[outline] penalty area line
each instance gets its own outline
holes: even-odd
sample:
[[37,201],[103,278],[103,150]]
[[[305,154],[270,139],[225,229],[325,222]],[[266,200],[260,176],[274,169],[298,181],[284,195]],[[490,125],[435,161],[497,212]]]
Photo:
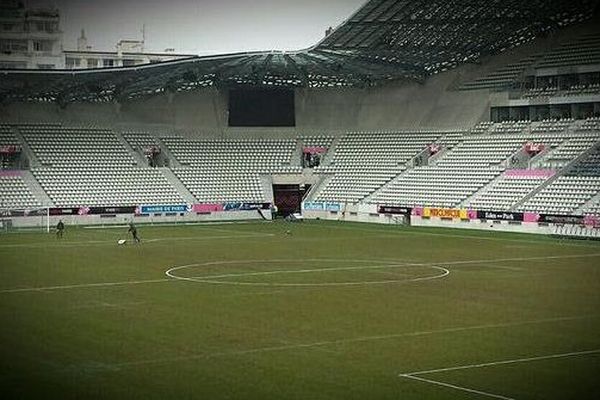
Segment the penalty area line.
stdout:
[[258,354],[273,352],[279,352],[310,349],[318,347],[353,344],[407,338],[474,331],[494,329],[508,328],[531,325],[581,320],[597,318],[600,315],[577,315],[575,316],[567,316],[548,318],[533,320],[527,320],[499,323],[444,328],[432,330],[397,333],[380,335],[345,338],[329,340],[323,340],[314,342],[252,348],[240,350],[216,352],[215,353],[193,354],[168,357],[127,361],[111,364],[116,367],[125,367],[152,364],[161,364],[231,356]]
[[431,374],[452,371],[472,369],[503,365],[532,362],[543,360],[555,359],[579,356],[583,355],[600,354],[600,349],[591,349],[582,351],[552,354],[548,355],[520,358],[473,364],[462,365],[435,369],[416,371],[406,373],[402,373],[397,376],[408,379],[416,380],[434,385],[446,387],[461,391],[479,394],[483,396],[508,400],[513,400],[513,398],[501,395],[460,386],[437,380],[423,378],[421,375]]
[[487,397],[500,399],[507,400],[515,400],[514,398],[492,393],[474,389],[461,386],[455,385],[440,381],[428,379],[416,376],[408,375],[400,375],[400,376],[408,379],[415,380],[439,386],[447,387],[453,389],[461,391],[466,392],[477,394]]
[[165,278],[160,279],[144,280],[132,281],[110,282],[91,283],[83,284],[62,285],[41,287],[18,288],[10,289],[4,289],[0,290],[0,294],[7,293],[36,292],[70,289],[102,287],[117,286],[133,285],[150,283],[173,282],[173,279]]

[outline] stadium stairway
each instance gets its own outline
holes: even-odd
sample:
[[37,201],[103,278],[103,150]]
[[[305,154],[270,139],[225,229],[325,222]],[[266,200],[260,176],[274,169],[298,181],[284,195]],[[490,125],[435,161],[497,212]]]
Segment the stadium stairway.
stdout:
[[46,207],[54,207],[56,206],[33,175],[31,171],[26,170],[21,172],[21,176],[33,195],[40,203]]
[[492,188],[502,179],[503,179],[503,174],[501,173],[498,175],[488,183],[479,190],[474,193],[470,196],[465,199],[460,203],[457,206],[457,208],[463,208],[468,204],[469,204],[476,198],[482,194],[488,191]]
[[575,214],[580,215],[578,214],[584,215],[587,213],[588,209],[595,207],[596,205],[600,203],[600,193],[598,193],[581,206],[574,211],[573,214]]
[[266,202],[274,203],[273,183],[273,178],[269,175],[261,174],[259,178],[260,180],[261,187],[264,194],[264,198]]
[[166,144],[163,142],[161,137],[155,137],[160,146],[161,151],[162,151],[168,160],[168,163],[169,167],[174,168],[180,168],[183,166],[179,161],[172,153]]
[[567,173],[581,160],[585,158],[594,151],[596,146],[593,146],[580,153],[577,157],[573,159],[554,175],[545,181],[535,189],[522,198],[511,207],[509,211],[516,211],[519,207],[523,205],[530,199],[559,178]]
[[132,147],[126,139],[125,139],[120,131],[116,129],[111,129],[114,133],[118,140],[125,149],[129,152],[136,162],[138,166],[147,166],[148,163],[144,156],[134,149]]
[[401,179],[413,168],[407,168],[397,175],[392,179],[364,198],[361,202],[366,203],[371,203],[372,205],[372,199],[376,197],[380,192],[386,189],[400,179]]
[[298,166],[302,165],[303,144],[302,143],[298,138],[296,141],[296,149],[292,156],[290,160],[290,165],[294,166]]
[[557,150],[547,147],[540,152],[531,158],[528,163],[528,168],[530,169],[541,168],[546,168],[547,166],[545,163],[545,161],[550,152]]
[[342,137],[342,135],[335,135],[335,137],[330,146],[327,152],[323,158],[322,157],[321,164],[322,166],[326,166],[330,165],[337,148],[338,145]]
[[20,142],[22,149],[22,151],[28,159],[30,168],[35,167],[40,167],[41,165],[40,161],[35,155],[28,143],[23,136],[21,132],[18,127],[11,127],[14,134]]
[[198,201],[182,182],[181,182],[169,168],[165,167],[161,167],[157,168],[162,172],[163,175],[171,185],[188,204],[193,204],[198,203]]
[[307,194],[306,193],[303,201],[314,201],[315,197],[324,189],[334,176],[334,174],[319,174],[322,176],[316,184],[311,187]]

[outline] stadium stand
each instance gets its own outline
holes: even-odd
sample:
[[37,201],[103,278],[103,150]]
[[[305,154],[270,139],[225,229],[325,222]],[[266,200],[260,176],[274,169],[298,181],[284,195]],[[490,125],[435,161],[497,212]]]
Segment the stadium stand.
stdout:
[[534,196],[519,207],[519,210],[541,212],[570,214],[583,205],[594,196],[600,192],[600,149],[596,147],[584,159],[580,161],[569,171],[563,176],[558,177],[555,181],[535,194]]
[[[264,139],[230,140],[192,140],[173,136],[162,138],[162,141],[183,166],[179,168],[172,168],[175,174],[199,202],[216,202],[237,201],[260,202],[266,201],[260,180],[260,174],[264,174],[282,171],[289,167],[292,155],[296,147],[296,141],[291,139],[268,140]],[[293,166],[295,171],[299,172],[300,166]]]
[[478,192],[470,201],[466,202],[465,207],[480,210],[509,211],[512,206],[547,180],[550,176],[531,174],[513,175],[504,173],[501,178],[486,188]]
[[583,65],[600,63],[600,34],[596,33],[582,35],[572,42],[561,45],[558,48],[547,53],[536,63],[536,68],[545,68],[564,67],[576,65]]
[[[555,47],[546,52],[526,56],[517,61],[500,67],[484,75],[465,82],[459,86],[459,90],[492,89],[496,90],[518,87],[526,81],[525,76],[533,71],[541,69],[564,68],[575,66],[591,65],[600,63],[600,34],[594,32],[581,35]],[[559,87],[552,85],[541,86],[527,89],[520,95],[524,98],[547,97],[557,95],[572,95],[597,93],[597,84],[589,85],[574,85],[565,92],[561,92]]]
[[427,146],[444,136],[444,132],[352,132],[342,137],[331,160],[330,165],[317,168],[321,174],[333,174],[332,178],[316,197],[317,201],[331,200],[354,203],[361,200],[395,177],[405,169],[408,162],[421,151],[425,150]]
[[150,204],[179,204],[183,202],[181,197],[158,170],[138,166],[133,158],[117,139],[114,132],[109,129],[94,127],[65,127],[58,125],[23,125],[18,128],[26,141],[43,166],[32,168],[32,173],[55,204],[60,207],[103,206]]
[[0,210],[5,209],[25,209],[42,207],[42,205],[35,197],[21,176],[17,174],[11,175],[4,175],[0,171]]
[[[469,204],[488,208],[495,207],[499,210],[508,209],[526,195],[544,182],[547,177],[501,177],[502,172],[511,166],[509,161],[511,156],[519,152],[527,142],[544,143],[551,150],[535,162],[537,168],[562,168],[593,145],[600,139],[598,131],[577,134],[569,133],[566,129],[573,120],[566,121],[546,121],[530,129],[530,123],[526,121],[496,124],[490,127],[485,125],[490,133],[485,133],[465,135],[459,144],[444,154],[430,166],[417,167],[408,171],[377,192],[368,202],[379,204],[397,204],[407,206],[424,205],[450,207],[457,206],[482,189],[496,178],[500,179],[471,200]],[[521,129],[525,131],[520,133],[511,133]]]
[[[295,139],[211,139],[195,140],[172,135],[159,138],[147,131],[123,131],[122,135],[136,152],[148,146],[165,146],[180,164],[170,169],[198,202],[269,202],[259,176],[277,173],[301,173],[301,166],[292,162],[299,145],[324,147],[329,150],[327,162],[314,169],[323,182],[312,194],[312,200],[348,203],[395,204],[406,206],[429,206],[452,207],[463,205],[477,209],[510,210],[527,197],[532,197],[519,209],[539,211],[571,213],[591,199],[597,192],[597,171],[592,167],[598,160],[594,152],[565,173],[561,171],[600,140],[597,118],[582,121],[567,120],[484,122],[468,130],[439,131],[351,132],[338,136],[325,134],[310,136],[302,135]],[[33,175],[56,205],[62,207],[150,204],[178,204],[185,201],[159,169],[137,164],[135,159],[121,144],[112,130],[99,127],[65,127],[58,124],[17,125],[18,130],[42,165],[32,168]],[[544,145],[544,151],[526,160],[525,173],[511,175],[512,159],[522,151],[527,142]],[[26,186],[21,178],[5,178],[4,190],[14,182],[16,192],[21,193]],[[31,194],[21,203],[10,206],[39,206]],[[557,171],[548,187],[540,189],[554,174],[542,175],[534,173],[546,169]],[[3,141],[19,140],[10,130],[3,128]],[[426,153],[425,164],[419,165],[418,156]],[[427,153],[430,145],[436,145],[437,154]],[[581,185],[587,185],[588,190],[582,192]]]
[[151,133],[143,131],[122,131],[123,136],[135,151],[143,151],[145,148],[153,146],[158,146],[159,142]]
[[537,58],[536,56],[529,56],[517,62],[509,64],[489,73],[489,74],[464,83],[458,88],[461,90],[498,89],[498,88],[509,87],[521,77],[526,69],[531,67],[535,62]]
[[9,125],[0,125],[0,145],[15,145],[19,143],[18,139],[17,139]]

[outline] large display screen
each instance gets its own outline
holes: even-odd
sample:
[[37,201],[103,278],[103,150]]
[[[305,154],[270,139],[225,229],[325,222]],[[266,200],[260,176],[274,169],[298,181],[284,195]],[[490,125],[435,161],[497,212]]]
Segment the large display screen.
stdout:
[[295,118],[294,91],[285,89],[237,89],[229,91],[229,115],[228,120],[229,126],[251,127],[262,126],[295,126]]

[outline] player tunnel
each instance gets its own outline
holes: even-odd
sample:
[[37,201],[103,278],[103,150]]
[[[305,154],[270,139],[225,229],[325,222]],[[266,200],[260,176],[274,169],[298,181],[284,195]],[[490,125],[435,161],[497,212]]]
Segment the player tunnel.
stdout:
[[301,209],[301,203],[304,196],[310,188],[310,185],[286,184],[278,184],[273,186],[274,203],[277,208],[279,216],[286,216],[293,213],[299,213]]

